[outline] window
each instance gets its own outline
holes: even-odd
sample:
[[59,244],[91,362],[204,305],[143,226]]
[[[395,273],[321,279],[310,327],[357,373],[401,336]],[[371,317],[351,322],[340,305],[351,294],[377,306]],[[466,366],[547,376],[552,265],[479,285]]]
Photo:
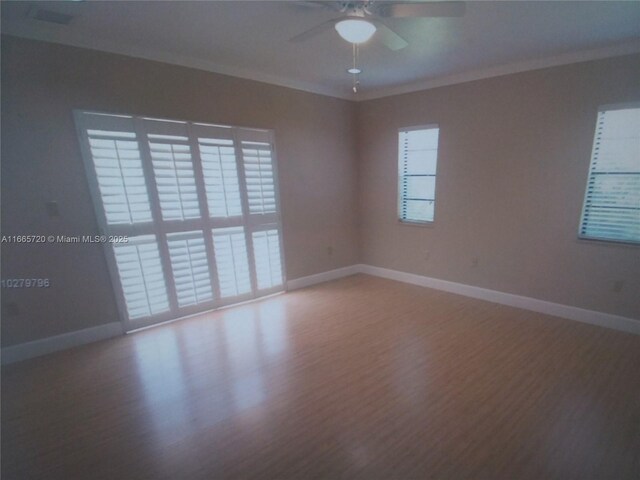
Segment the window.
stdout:
[[601,107],[598,115],[579,234],[581,238],[631,243],[640,243],[640,104]]
[[83,156],[102,234],[108,237],[127,238],[125,242],[105,244],[109,267],[125,326],[132,329],[284,290],[284,276],[275,155],[271,131],[89,112],[75,112]]
[[399,130],[399,183],[398,187],[399,197],[398,205],[399,217],[400,221],[421,223],[434,221],[436,172],[437,160],[439,129],[437,125],[432,126],[416,127]]

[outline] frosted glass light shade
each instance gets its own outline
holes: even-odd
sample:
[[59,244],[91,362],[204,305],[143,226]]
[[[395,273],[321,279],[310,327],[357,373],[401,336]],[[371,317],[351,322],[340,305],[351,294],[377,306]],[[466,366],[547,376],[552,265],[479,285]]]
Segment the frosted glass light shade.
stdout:
[[345,40],[351,43],[363,43],[370,39],[373,34],[375,33],[376,29],[375,25],[366,20],[360,19],[346,19],[340,21],[335,24],[335,28],[341,37]]

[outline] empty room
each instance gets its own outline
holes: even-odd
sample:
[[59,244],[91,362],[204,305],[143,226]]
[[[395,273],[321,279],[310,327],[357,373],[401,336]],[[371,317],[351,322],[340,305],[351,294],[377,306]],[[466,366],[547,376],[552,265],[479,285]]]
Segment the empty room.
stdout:
[[249,480],[355,479],[370,480],[636,480],[640,478],[640,1],[8,1],[1,6],[1,476],[3,480]]

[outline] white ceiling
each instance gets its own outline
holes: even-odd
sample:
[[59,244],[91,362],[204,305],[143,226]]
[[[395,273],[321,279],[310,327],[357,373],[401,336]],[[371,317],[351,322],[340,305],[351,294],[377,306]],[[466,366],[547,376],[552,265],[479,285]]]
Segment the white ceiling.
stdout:
[[[351,92],[351,76],[345,72],[351,63],[351,47],[332,29],[301,43],[290,42],[289,38],[341,14],[332,11],[284,1],[149,2],[143,1],[20,2],[2,1],[2,33],[85,47],[194,67],[344,98],[365,99],[517,71],[640,51],[640,1],[575,2],[471,1],[466,3],[466,13],[462,18],[388,19],[384,22],[410,42],[408,47],[399,51],[390,51],[374,39],[360,47],[361,87],[356,97]],[[68,26],[47,23],[27,17],[26,12],[33,4],[42,8],[77,15]]]

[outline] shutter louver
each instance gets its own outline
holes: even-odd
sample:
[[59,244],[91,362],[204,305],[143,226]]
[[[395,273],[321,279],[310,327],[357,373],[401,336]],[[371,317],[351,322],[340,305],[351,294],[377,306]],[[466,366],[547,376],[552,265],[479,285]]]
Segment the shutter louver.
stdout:
[[198,138],[200,152],[208,206],[211,218],[218,218],[242,216],[242,209],[235,152],[233,140],[227,139]]
[[119,275],[129,318],[136,319],[153,315],[169,310],[169,305],[166,286],[157,241],[155,234],[135,237],[130,237],[128,243],[118,243],[113,245]]
[[87,133],[90,150],[107,223],[111,225],[151,222],[152,218],[148,194],[142,167],[142,162],[138,144],[135,133],[89,129]]
[[196,187],[191,153],[187,137],[167,135],[149,134],[149,145],[158,192],[163,220],[183,220],[201,217]]
[[271,145],[265,142],[241,141],[244,164],[246,187],[249,210],[249,214],[264,214],[276,212],[276,204]]
[[434,221],[436,171],[438,147],[438,138],[439,128],[433,128],[399,131],[399,218],[404,221],[429,222]]
[[282,284],[282,267],[280,255],[280,244],[278,231],[275,229],[270,230],[257,231],[252,234],[257,281],[257,285],[260,290],[274,287]]
[[250,277],[245,233],[243,227],[233,227],[229,228],[213,229],[213,239],[219,285],[221,297],[231,297],[240,295],[251,292],[251,282]]
[[640,108],[601,110],[598,117],[580,229],[580,236],[586,238],[626,242],[640,243]]
[[213,296],[206,249],[203,234],[199,231],[167,234],[167,240],[178,304],[181,307],[198,304],[211,300]]

